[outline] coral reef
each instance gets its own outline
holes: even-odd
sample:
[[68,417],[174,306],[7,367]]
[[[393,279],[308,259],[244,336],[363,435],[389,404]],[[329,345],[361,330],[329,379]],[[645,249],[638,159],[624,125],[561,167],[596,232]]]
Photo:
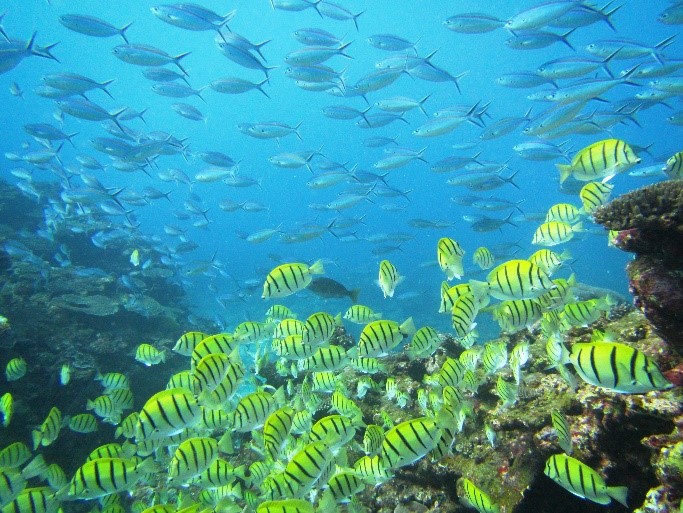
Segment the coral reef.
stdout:
[[614,238],[614,244],[622,250],[635,253],[636,257],[627,267],[631,291],[635,298],[635,304],[653,324],[661,336],[683,355],[683,318],[680,314],[683,303],[683,211],[683,182],[677,180],[662,182],[633,191],[618,198],[597,210],[594,215],[596,221],[608,228],[618,232]]

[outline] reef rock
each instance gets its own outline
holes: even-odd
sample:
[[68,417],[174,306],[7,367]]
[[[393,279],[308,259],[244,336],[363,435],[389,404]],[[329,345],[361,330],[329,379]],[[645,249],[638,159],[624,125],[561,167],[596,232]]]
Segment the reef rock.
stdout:
[[618,198],[596,211],[594,220],[617,233],[613,239],[616,246],[623,250],[635,253],[636,257],[627,267],[631,291],[635,299],[635,304],[652,323],[657,331],[679,354],[683,354],[683,318],[680,314],[683,303],[683,181],[665,181],[633,191]]

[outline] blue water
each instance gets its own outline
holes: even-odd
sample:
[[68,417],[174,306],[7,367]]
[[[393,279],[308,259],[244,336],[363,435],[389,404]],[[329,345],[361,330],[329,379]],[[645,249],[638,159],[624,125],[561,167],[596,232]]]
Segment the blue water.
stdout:
[[[346,0],[343,5],[353,13],[362,11],[357,32],[352,22],[321,18],[312,8],[298,13],[272,9],[267,0],[202,3],[217,12],[238,9],[230,29],[254,42],[273,40],[263,47],[268,66],[276,66],[264,88],[271,100],[254,90],[242,95],[222,95],[208,88],[202,94],[206,103],[195,97],[180,99],[159,96],[149,89],[155,84],[141,76],[144,68],[119,61],[111,50],[124,41],[119,37],[100,39],[72,32],[57,22],[60,15],[71,13],[95,15],[118,27],[134,22],[127,35],[131,43],[155,45],[173,55],[191,52],[182,62],[195,89],[227,75],[261,82],[264,73],[238,66],[223,56],[213,42],[215,32],[192,32],[168,25],[150,14],[151,1],[69,1],[9,0],[3,26],[10,37],[26,41],[35,30],[40,46],[60,42],[52,51],[60,62],[30,56],[0,78],[1,123],[0,153],[23,154],[22,143],[39,148],[21,127],[28,123],[57,123],[53,118],[55,103],[32,93],[46,73],[76,72],[100,81],[116,79],[108,88],[115,100],[96,90],[87,97],[111,111],[124,107],[147,109],[146,124],[137,119],[124,124],[142,132],[162,130],[188,143],[190,151],[220,150],[240,162],[239,173],[261,181],[261,187],[231,188],[220,182],[186,184],[161,182],[156,172],[178,167],[191,177],[207,167],[199,158],[161,155],[149,172],[92,171],[104,185],[138,192],[150,185],[170,194],[171,202],[154,199],[148,207],[133,207],[141,227],[131,240],[130,252],[136,247],[136,237],[176,246],[178,239],[164,234],[164,224],[180,225],[200,248],[181,257],[172,272],[189,297],[195,322],[219,321],[227,330],[246,319],[261,320],[270,303],[261,299],[261,284],[268,271],[280,262],[325,260],[326,274],[350,288],[361,288],[360,301],[396,321],[412,315],[418,327],[429,324],[444,332],[450,330],[450,317],[438,315],[439,288],[443,275],[436,265],[421,266],[434,261],[439,237],[453,237],[467,250],[465,279],[482,276],[470,260],[476,247],[519,241],[521,259],[538,249],[530,243],[538,222],[530,221],[489,233],[474,233],[461,216],[481,214],[504,218],[506,212],[487,213],[454,204],[450,197],[478,193],[444,183],[461,171],[438,175],[420,160],[388,173],[387,184],[408,194],[408,200],[369,195],[369,200],[341,213],[314,211],[306,205],[333,201],[346,185],[315,191],[305,186],[312,175],[305,167],[296,170],[276,168],[266,159],[281,152],[319,149],[329,159],[372,171],[372,164],[384,157],[383,148],[366,148],[361,144],[366,137],[397,136],[399,145],[417,150],[427,147],[424,157],[430,164],[450,155],[470,156],[482,149],[482,159],[502,163],[511,158],[505,177],[515,171],[519,190],[510,185],[482,194],[520,200],[525,213],[544,212],[558,201],[581,205],[577,196],[561,194],[555,161],[531,162],[519,158],[512,149],[515,144],[531,140],[518,130],[496,140],[480,141],[481,128],[465,123],[445,136],[419,139],[410,133],[427,120],[418,109],[405,114],[407,122],[376,129],[359,129],[354,122],[326,118],[320,111],[328,105],[344,105],[363,110],[367,105],[361,97],[343,98],[300,90],[285,74],[284,56],[302,46],[291,36],[294,29],[320,27],[353,44],[346,50],[354,59],[335,57],[325,64],[344,72],[347,84],[352,84],[390,54],[367,45],[366,37],[379,33],[396,34],[416,43],[419,56],[438,50],[431,62],[454,75],[469,72],[460,81],[462,95],[452,83],[434,83],[403,76],[388,88],[367,94],[370,104],[397,95],[419,98],[431,94],[424,107],[429,113],[457,104],[489,103],[487,125],[507,116],[522,116],[531,106],[535,115],[550,105],[525,98],[536,89],[511,89],[496,84],[496,78],[505,73],[533,70],[546,61],[564,56],[585,55],[585,45],[600,39],[630,38],[651,46],[680,31],[679,26],[660,24],[655,18],[668,3],[629,0],[612,18],[616,33],[605,22],[580,28],[568,37],[576,52],[560,43],[538,50],[512,50],[504,45],[510,34],[502,28],[486,34],[460,34],[447,30],[442,23],[449,15],[483,11],[504,20],[537,2],[411,2]],[[663,161],[681,149],[681,128],[665,121],[681,105],[680,97],[637,113],[637,124],[617,124],[609,134],[569,136],[552,142],[567,142],[572,154],[592,142],[612,136],[638,146],[652,145],[651,154],[641,153],[642,166]],[[570,249],[576,260],[572,266],[580,281],[628,295],[624,268],[630,256],[607,246],[606,233],[588,234],[555,249]],[[363,223],[351,228],[358,240],[340,240],[325,232],[320,239],[298,244],[284,244],[276,237],[257,246],[238,237],[236,233],[277,227],[291,235],[307,224],[327,225],[337,217],[362,217]],[[65,116],[63,131],[79,133],[60,153],[65,167],[77,170],[76,154],[86,154],[108,164],[108,156],[95,152],[88,140],[108,136],[98,123]],[[301,141],[290,135],[280,141],[252,139],[236,130],[237,123],[269,121],[300,125]],[[347,307],[348,299],[323,301],[305,291],[281,300],[304,317],[320,309],[335,313]],[[393,299],[384,299],[376,283],[379,261],[388,257],[404,277]],[[194,228],[191,221],[177,220],[171,212],[182,209],[191,192],[200,196],[210,222],[207,229]],[[368,237],[397,231],[414,237],[389,255],[374,255]],[[618,85],[584,110],[606,109],[648,87],[645,79],[638,86]],[[615,196],[664,177],[636,178],[624,174],[613,178]],[[266,212],[222,212],[219,201],[256,201],[270,207]],[[175,102],[191,103],[207,117],[206,122],[188,121],[169,108]],[[187,274],[198,262],[209,260],[215,252],[223,272],[206,276]],[[438,230],[413,228],[406,223],[413,218],[453,222],[453,227]],[[638,63],[653,64],[650,56],[639,59],[609,63],[614,75]],[[9,170],[30,165],[1,160],[2,178],[16,183]],[[662,52],[668,59],[682,57],[680,37]],[[35,169],[34,180],[59,181],[46,171]],[[14,81],[25,91],[23,99],[10,95],[9,88]],[[396,212],[381,209],[387,202],[407,206]],[[454,150],[451,145],[476,142],[474,149]],[[159,267],[161,253],[143,254]],[[122,225],[121,217],[111,217],[112,226]],[[557,276],[567,277],[571,271],[563,269]]]

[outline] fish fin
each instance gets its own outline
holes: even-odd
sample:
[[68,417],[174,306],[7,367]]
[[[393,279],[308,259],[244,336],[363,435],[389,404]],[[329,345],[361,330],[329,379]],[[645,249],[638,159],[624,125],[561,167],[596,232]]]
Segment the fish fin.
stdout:
[[416,330],[412,317],[410,317],[404,321],[400,326],[400,332],[406,335],[410,335],[414,334]]
[[470,280],[469,284],[471,288],[473,296],[479,300],[489,295],[490,287],[488,282],[479,281],[475,280]]
[[324,268],[322,260],[317,260],[316,262],[309,267],[309,272],[312,274],[324,274]]
[[627,500],[628,488],[624,486],[618,487],[607,487],[606,491],[609,496],[617,501],[625,507],[628,508]]
[[572,174],[572,166],[570,165],[560,164],[556,164],[557,169],[560,171],[560,182],[561,184],[565,182],[568,177]]

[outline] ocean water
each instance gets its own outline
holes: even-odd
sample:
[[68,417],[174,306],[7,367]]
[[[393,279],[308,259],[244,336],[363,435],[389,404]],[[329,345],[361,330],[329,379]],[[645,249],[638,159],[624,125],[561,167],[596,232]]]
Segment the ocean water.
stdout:
[[[639,69],[683,59],[679,25],[661,23],[657,18],[672,2],[626,1],[610,18],[613,28],[604,21],[576,28],[566,39],[541,49],[519,50],[505,44],[513,35],[502,26],[486,33],[459,34],[443,26],[447,17],[477,11],[504,21],[539,2],[343,1],[343,7],[358,19],[336,20],[319,14],[314,7],[296,13],[272,8],[268,0],[204,1],[202,5],[221,14],[236,9],[229,30],[261,44],[269,79],[262,89],[233,95],[219,93],[206,86],[214,80],[230,76],[260,83],[265,72],[240,66],[222,55],[214,41],[217,31],[188,31],[161,21],[150,12],[155,2],[131,1],[4,0],[2,26],[9,38],[25,42],[35,33],[37,46],[57,44],[51,51],[56,60],[30,56],[0,75],[1,129],[0,177],[13,185],[23,181],[9,172],[19,167],[30,172],[33,182],[55,184],[40,205],[47,210],[65,207],[59,191],[80,186],[78,155],[94,156],[106,169],[88,172],[108,188],[123,189],[122,196],[153,187],[169,195],[139,207],[121,202],[139,224],[134,231],[124,227],[124,217],[102,215],[96,201],[87,206],[113,229],[125,228],[129,243],[116,249],[119,260],[139,248],[153,268],[171,270],[170,281],[183,289],[188,331],[216,327],[229,332],[244,320],[263,320],[266,309],[275,302],[261,299],[263,281],[270,270],[280,263],[324,261],[326,276],[360,292],[360,302],[398,322],[412,316],[417,326],[431,325],[441,332],[451,331],[450,316],[438,314],[440,283],[445,279],[436,262],[436,243],[441,236],[456,239],[466,251],[464,280],[486,278],[471,259],[476,247],[517,243],[515,258],[525,258],[540,248],[530,244],[541,214],[560,201],[580,206],[577,191],[561,190],[556,165],[567,160],[530,161],[520,158],[512,147],[536,139],[523,134],[525,121],[507,135],[489,140],[479,137],[485,128],[506,117],[522,117],[530,108],[532,121],[552,104],[527,97],[552,85],[523,88],[505,87],[496,80],[504,74],[535,71],[541,64],[563,57],[593,58],[585,47],[606,40],[633,40],[653,50],[631,59],[614,58],[606,65],[615,77],[634,66]],[[113,99],[100,90],[88,91],[87,98],[111,112],[127,107],[146,112],[143,118],[120,123],[140,135],[160,130],[184,142],[184,154],[160,155],[132,173],[115,170],[109,157],[90,144],[96,137],[113,137],[99,123],[66,115],[58,122],[53,115],[60,112],[54,100],[35,94],[47,74],[79,73],[100,82],[114,80],[107,88]],[[642,161],[635,169],[661,164],[681,149],[683,130],[666,119],[682,109],[680,93],[663,101],[622,108],[633,116],[599,133],[574,133],[542,140],[566,147],[568,158],[595,141],[618,137],[634,147]],[[172,98],[156,94],[142,67],[118,60],[111,50],[125,41],[120,37],[96,38],[69,30],[58,19],[66,14],[88,14],[118,27],[133,23],[125,33],[130,43],[152,45],[173,56],[190,52],[181,62],[190,86],[201,91],[201,97]],[[554,250],[570,250],[573,260],[553,277],[575,275],[581,283],[610,290],[629,299],[625,266],[631,256],[607,245],[607,232],[586,218],[584,232]],[[337,105],[380,114],[377,102],[397,95],[418,99],[429,96],[423,105],[428,115],[450,106],[487,106],[478,125],[465,121],[447,135],[420,138],[411,133],[430,119],[417,108],[404,113],[402,120],[380,128],[359,128],[354,120],[330,119],[322,110]],[[286,56],[304,46],[293,37],[294,30],[319,27],[351,45],[325,63],[341,75],[336,92],[346,91],[347,97],[300,89],[287,74]],[[358,185],[353,181],[318,190],[306,183],[323,172],[319,166],[327,160],[344,164],[349,177],[357,170],[385,173],[372,167],[397,146],[423,152],[423,159],[387,172],[383,179],[398,197],[380,196],[381,180],[354,208],[316,210],[312,205],[328,204]],[[432,56],[428,62],[458,78],[457,83],[428,81],[406,73],[389,86],[362,96],[353,95],[355,82],[376,69],[374,64],[398,53],[373,48],[366,39],[376,34],[393,34],[416,44],[402,54]],[[445,183],[465,172],[434,173],[429,167],[446,156],[472,156],[480,152],[479,160],[500,164],[504,178],[514,174],[514,183],[481,193]],[[75,137],[60,150],[61,167],[73,178],[67,183],[54,172],[11,157],[43,148],[23,130],[29,123],[50,123]],[[238,189],[220,181],[201,183],[193,177],[209,167],[196,153],[219,150],[238,162],[237,174],[257,180],[257,185]],[[649,89],[650,78],[634,78],[630,84],[621,83],[585,104],[581,114],[613,112],[624,102]],[[344,312],[351,302],[346,298],[321,298],[305,290],[276,302],[289,306],[304,318],[315,311]],[[274,122],[297,126],[302,140],[291,134],[278,140],[253,138],[238,131],[237,124]],[[452,201],[468,195],[502,198],[519,203],[520,210],[487,212]],[[384,298],[376,282],[381,259],[391,260],[403,278],[392,298]],[[316,151],[308,168],[282,169],[267,160],[278,153]],[[647,177],[630,176],[627,171],[612,178],[614,196],[666,178],[663,174]],[[506,217],[510,212],[514,222],[485,233],[475,232],[463,216]],[[204,121],[186,120],[170,107],[177,102],[189,103],[203,113]],[[220,202],[259,202],[264,211],[223,211]],[[320,236],[306,242],[288,243],[282,237],[300,233],[312,226],[320,229]],[[257,245],[241,237],[271,227],[280,233]],[[194,183],[162,180],[159,175],[173,168],[182,170]],[[396,144],[370,149],[362,141],[376,137],[396,137]],[[479,321],[484,339],[498,335],[498,326],[490,319]],[[206,210],[207,226],[193,226],[204,217],[187,211],[188,200]],[[443,228],[416,228],[411,219],[446,223]],[[183,240],[198,245],[189,253],[173,254]],[[182,240],[165,232],[164,225],[175,225],[185,232]],[[541,28],[560,35],[571,30],[546,24]],[[88,247],[68,247],[74,262]],[[583,78],[610,79],[601,68]],[[79,259],[80,266],[97,268],[101,262]],[[9,93],[14,82],[23,90],[23,98]],[[672,36],[673,42],[660,50],[654,46]],[[560,89],[579,79],[557,80]],[[398,233],[409,239],[399,244],[391,241]],[[117,279],[137,270],[131,265]],[[346,325],[355,337],[360,328]],[[59,218],[67,230],[72,221]]]

